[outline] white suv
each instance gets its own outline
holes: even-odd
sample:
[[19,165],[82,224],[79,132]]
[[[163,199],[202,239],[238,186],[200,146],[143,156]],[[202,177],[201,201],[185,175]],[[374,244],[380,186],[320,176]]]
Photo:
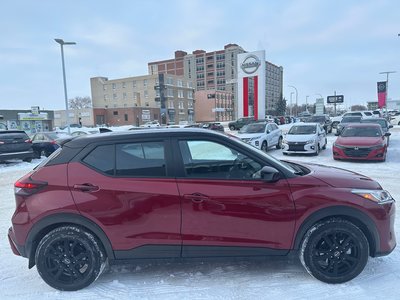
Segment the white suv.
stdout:
[[242,127],[237,136],[243,141],[254,146],[259,149],[263,150],[265,153],[269,147],[275,146],[277,149],[281,149],[283,136],[282,135],[282,131],[275,123],[261,122],[254,122],[256,123],[251,123]]

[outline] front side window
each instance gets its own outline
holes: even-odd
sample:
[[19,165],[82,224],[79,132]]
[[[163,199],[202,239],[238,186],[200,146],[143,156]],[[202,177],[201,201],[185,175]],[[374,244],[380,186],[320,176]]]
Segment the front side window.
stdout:
[[142,143],[138,143],[116,144],[116,175],[119,176],[148,177],[166,177],[166,167],[164,146],[164,142],[146,142]]
[[180,141],[179,144],[183,159],[186,176],[192,178],[221,179],[235,179],[244,180],[261,179],[261,174],[262,165],[245,155],[237,151],[219,143],[213,141],[201,140],[191,140],[187,141]]
[[100,171],[109,175],[113,175],[114,173],[114,145],[103,145],[97,147],[86,156],[83,160],[83,162],[95,169]]

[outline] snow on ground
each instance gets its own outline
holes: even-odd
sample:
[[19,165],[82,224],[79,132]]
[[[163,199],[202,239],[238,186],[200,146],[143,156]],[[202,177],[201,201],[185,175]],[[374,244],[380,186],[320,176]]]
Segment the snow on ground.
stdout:
[[[40,277],[35,268],[29,270],[27,259],[15,256],[10,249],[7,238],[7,232],[10,225],[10,220],[15,207],[13,191],[13,183],[41,161],[37,159],[30,163],[16,161],[6,164],[0,164],[0,231],[3,238],[0,241],[0,299],[7,299],[120,299],[278,299],[395,299],[400,299],[398,284],[400,277],[400,247],[397,247],[391,255],[379,258],[370,258],[365,270],[356,278],[348,283],[331,285],[320,282],[307,275],[296,256],[268,259],[270,260],[225,262],[221,261],[207,262],[193,261],[174,263],[142,263],[138,265],[129,265],[113,266],[94,283],[87,288],[76,292],[60,292],[49,287]],[[317,156],[283,156],[281,150],[270,150],[268,153],[278,158],[319,163],[349,169],[369,176],[379,181],[384,188],[389,190],[395,199],[400,199],[399,171],[400,167],[400,127],[396,126],[392,130],[390,145],[386,163],[337,162],[332,159],[331,147],[336,137],[330,134],[328,138],[328,147]],[[400,238],[400,213],[397,209],[396,235]]]

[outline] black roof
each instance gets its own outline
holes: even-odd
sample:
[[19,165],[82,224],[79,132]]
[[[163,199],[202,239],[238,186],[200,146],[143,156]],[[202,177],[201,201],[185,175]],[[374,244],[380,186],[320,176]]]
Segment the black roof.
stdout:
[[191,136],[195,137],[204,136],[215,136],[221,138],[230,138],[226,135],[215,131],[205,129],[197,128],[166,128],[164,129],[146,129],[130,131],[122,131],[110,132],[94,134],[83,135],[76,137],[70,137],[62,140],[60,145],[65,145],[72,148],[80,148],[84,147],[89,144],[98,142],[111,141],[109,142],[118,141],[123,141],[127,139],[138,138],[150,138],[180,136]]

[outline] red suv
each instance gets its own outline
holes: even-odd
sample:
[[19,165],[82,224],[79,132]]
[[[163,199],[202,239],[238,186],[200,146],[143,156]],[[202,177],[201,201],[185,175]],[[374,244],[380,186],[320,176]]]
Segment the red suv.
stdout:
[[254,257],[274,255],[285,255],[296,250],[307,271],[317,279],[330,283],[341,283],[352,279],[364,269],[369,256],[375,257],[389,254],[396,246],[394,229],[395,207],[394,199],[373,179],[345,170],[317,165],[280,161],[255,148],[236,139],[217,132],[186,128],[182,129],[147,130],[89,135],[67,140],[44,162],[15,183],[16,208],[8,235],[13,253],[29,258],[29,267],[36,266],[43,280],[54,288],[62,290],[76,290],[86,287],[100,275],[106,264],[133,259],[231,257]]

